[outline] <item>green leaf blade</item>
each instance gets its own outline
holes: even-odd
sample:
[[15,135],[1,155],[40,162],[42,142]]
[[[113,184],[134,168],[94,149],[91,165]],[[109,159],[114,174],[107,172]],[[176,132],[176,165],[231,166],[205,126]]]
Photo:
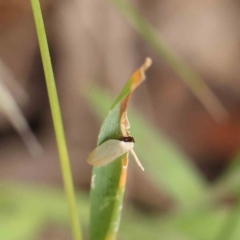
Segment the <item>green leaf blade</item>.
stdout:
[[[187,157],[172,143],[164,136],[159,133],[145,121],[144,116],[140,115],[132,110],[129,117],[132,127],[131,132],[136,141],[135,145],[135,149],[141,161],[145,161],[144,164],[146,172],[156,185],[157,184],[162,190],[164,189],[176,202],[179,209],[184,209],[198,205],[209,195],[209,188],[205,179]],[[88,93],[88,100],[93,109],[99,117],[103,118],[103,112],[107,111],[106,107],[108,102],[111,101],[111,97],[104,91],[97,87],[92,87]],[[101,102],[97,100],[101,98]]]
[[[106,239],[111,240],[116,238],[121,216],[121,211],[123,202],[126,178],[127,174],[128,152],[112,162],[103,167],[94,167],[92,174],[91,192],[90,196],[91,200],[90,233],[90,240],[101,240]],[[124,136],[125,137],[124,133],[127,128],[123,130],[123,117],[126,114],[129,97],[134,89],[145,79],[144,73],[151,64],[151,60],[147,58],[145,62],[129,79],[123,88],[104,121],[99,134],[97,144],[98,146],[110,139],[119,139]]]
[[91,198],[90,234],[90,240],[99,239],[104,239],[109,229],[109,225],[111,224],[112,214],[114,210],[119,180],[122,168],[121,163],[121,158],[120,158],[104,167],[94,167],[92,175]]

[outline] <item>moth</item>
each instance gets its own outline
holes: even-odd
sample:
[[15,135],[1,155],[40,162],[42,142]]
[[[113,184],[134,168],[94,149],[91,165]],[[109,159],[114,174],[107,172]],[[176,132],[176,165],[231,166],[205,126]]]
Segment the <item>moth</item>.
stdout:
[[89,155],[87,161],[90,165],[97,166],[103,166],[115,160],[119,157],[126,153],[131,153],[139,167],[144,171],[144,169],[137,156],[133,149],[134,148],[134,144],[135,142],[133,137],[129,136],[127,137],[123,137],[118,140],[114,139],[111,139],[106,141],[94,149]]

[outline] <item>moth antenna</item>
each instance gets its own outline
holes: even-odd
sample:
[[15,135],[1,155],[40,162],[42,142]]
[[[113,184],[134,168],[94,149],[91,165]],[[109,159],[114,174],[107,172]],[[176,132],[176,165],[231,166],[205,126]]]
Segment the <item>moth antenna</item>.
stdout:
[[143,172],[144,170],[144,169],[141,163],[133,149],[130,149],[130,151],[134,158],[137,164],[142,170]]

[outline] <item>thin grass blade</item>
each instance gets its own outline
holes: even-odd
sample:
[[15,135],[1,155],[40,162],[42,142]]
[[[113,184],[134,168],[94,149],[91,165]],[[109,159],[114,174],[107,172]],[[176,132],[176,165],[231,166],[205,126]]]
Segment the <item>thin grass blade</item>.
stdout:
[[[92,172],[91,195],[91,205],[90,228],[90,240],[111,240],[116,238],[117,232],[119,227],[125,187],[127,172],[128,158],[128,154],[125,154],[104,167],[94,167]],[[131,76],[111,108],[105,120],[104,121],[99,134],[97,144],[98,145],[110,139],[119,139],[126,134],[127,129],[124,126],[127,115],[127,108],[130,97],[131,94],[134,90],[145,78],[145,72],[151,64],[151,59],[146,59],[145,63]]]
[[[179,208],[184,208],[192,206],[203,200],[208,194],[208,187],[206,181],[187,157],[172,143],[158,131],[148,124],[145,117],[131,110],[129,115],[132,124],[132,128],[131,132],[136,141],[135,146],[135,150],[146,168],[146,172],[153,181],[162,188],[175,199]],[[108,93],[95,86],[88,90],[86,96],[90,105],[95,113],[102,119],[107,110],[108,105],[112,98],[108,94]]]
[[13,127],[18,133],[21,137],[27,147],[29,151],[33,157],[39,157],[43,152],[42,148],[34,135],[31,130],[26,119],[25,118],[22,112],[14,98],[2,80],[0,78],[0,110],[1,112],[12,125]]
[[157,30],[153,28],[143,16],[126,0],[109,0],[124,16],[127,20],[129,22],[156,53],[165,60],[165,61],[176,73],[185,83],[193,93],[208,111],[215,120],[219,122],[224,120],[228,115],[228,113],[220,101],[203,80],[199,77],[197,73],[192,70],[183,60],[180,56],[175,53],[172,49],[164,40],[159,34]]

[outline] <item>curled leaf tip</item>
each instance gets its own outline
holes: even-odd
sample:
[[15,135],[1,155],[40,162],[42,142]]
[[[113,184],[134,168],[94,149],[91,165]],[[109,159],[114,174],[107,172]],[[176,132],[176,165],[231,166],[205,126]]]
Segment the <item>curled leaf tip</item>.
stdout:
[[146,71],[152,64],[152,59],[148,57],[147,57],[143,65],[144,71]]

